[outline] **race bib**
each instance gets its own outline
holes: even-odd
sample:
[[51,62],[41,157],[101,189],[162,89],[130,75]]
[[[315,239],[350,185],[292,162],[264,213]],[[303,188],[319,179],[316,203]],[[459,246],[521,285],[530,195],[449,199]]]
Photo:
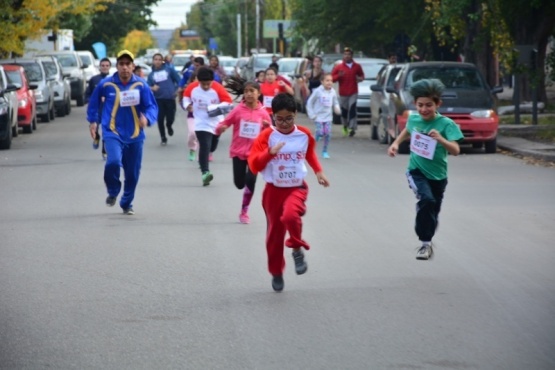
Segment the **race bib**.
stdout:
[[260,132],[261,127],[259,126],[261,125],[256,122],[250,122],[245,120],[241,120],[240,123],[239,136],[244,138],[251,139],[255,139],[258,135]]
[[120,106],[122,107],[135,106],[140,104],[140,91],[135,89],[131,90],[123,91],[120,92]]
[[304,176],[300,163],[295,164],[277,164],[273,166],[273,184],[278,187],[297,187],[302,185]]
[[165,81],[168,79],[168,75],[167,71],[163,70],[164,71],[160,71],[154,72],[153,77],[154,81],[158,83],[161,82]]
[[208,102],[204,101],[201,99],[199,99],[197,104],[197,108],[200,110],[208,110]]
[[428,159],[433,159],[435,151],[437,145],[437,141],[431,137],[421,133],[417,132],[412,132],[411,134],[410,149],[413,153],[421,157]]
[[321,104],[326,107],[331,107],[332,105],[332,99],[329,97],[325,96],[321,96],[320,99]]
[[272,102],[274,97],[272,96],[264,96],[263,100],[264,102],[264,106],[268,108],[271,108],[272,106]]

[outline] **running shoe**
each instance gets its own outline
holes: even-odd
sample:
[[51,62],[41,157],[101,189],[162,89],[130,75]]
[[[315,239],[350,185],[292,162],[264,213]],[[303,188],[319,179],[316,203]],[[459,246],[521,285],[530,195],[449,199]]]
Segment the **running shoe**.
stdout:
[[190,161],[194,161],[196,156],[195,150],[191,150],[189,151],[188,160]]
[[343,127],[343,136],[346,137],[349,135],[349,131],[347,127]]
[[327,159],[331,158],[330,157],[327,151],[323,151],[322,154],[322,158]]
[[250,218],[246,210],[242,210],[239,216],[239,220],[241,224],[249,224],[250,222]]
[[93,149],[95,149],[95,150],[99,148],[99,144],[100,140],[98,139],[94,139],[93,142],[92,147],[93,145]]
[[296,273],[299,275],[304,274],[307,270],[308,267],[306,262],[304,260],[304,254],[301,249],[300,251],[293,251],[292,255],[294,260]]
[[272,281],[272,286],[273,290],[277,292],[281,292],[284,288],[284,281],[282,276],[280,275],[278,276],[273,276]]
[[167,144],[167,138],[165,137],[164,136],[161,140],[161,145],[164,146]]
[[131,208],[123,208],[123,213],[126,215],[133,215],[135,214],[133,208],[129,207]]
[[169,136],[173,136],[174,132],[173,128],[170,126],[166,129],[168,129],[168,132]]
[[208,160],[210,161],[208,162],[212,162],[213,160],[213,153],[210,153],[209,156]]
[[209,172],[207,172],[202,175],[202,180],[203,186],[208,186],[213,179],[213,175]]
[[116,202],[116,197],[108,196],[106,199],[106,205],[110,207],[114,206]]
[[105,162],[107,158],[107,154],[106,153],[102,153],[102,157]]
[[417,250],[416,259],[419,260],[428,260],[433,258],[433,253],[434,255],[432,244],[424,244]]
[[350,130],[349,135],[349,137],[351,137],[355,136],[356,132],[355,130]]

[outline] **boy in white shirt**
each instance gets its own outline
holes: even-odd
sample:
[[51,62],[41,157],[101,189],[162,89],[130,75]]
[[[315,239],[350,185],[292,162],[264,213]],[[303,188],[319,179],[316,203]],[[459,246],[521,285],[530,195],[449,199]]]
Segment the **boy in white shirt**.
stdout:
[[306,107],[309,118],[315,121],[316,129],[315,141],[319,141],[322,137],[324,139],[322,157],[326,159],[330,158],[328,152],[328,147],[331,136],[331,127],[333,119],[333,111],[340,116],[341,112],[339,102],[335,91],[332,86],[333,82],[332,77],[330,73],[326,73],[321,76],[321,85],[313,91],[308,100]]

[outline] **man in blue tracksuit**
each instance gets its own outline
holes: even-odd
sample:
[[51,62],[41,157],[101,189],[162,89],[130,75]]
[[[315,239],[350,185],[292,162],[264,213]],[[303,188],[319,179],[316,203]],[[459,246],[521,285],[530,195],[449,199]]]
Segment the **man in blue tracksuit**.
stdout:
[[123,195],[119,201],[124,214],[134,215],[132,203],[140,172],[144,139],[144,127],[154,124],[157,120],[158,108],[154,97],[145,80],[133,74],[134,64],[134,55],[125,49],[117,53],[117,73],[102,80],[94,90],[90,99],[87,111],[87,116],[91,137],[95,137],[99,114],[105,142],[107,157],[104,173],[104,180],[106,184],[108,195],[105,203],[109,206],[114,206],[122,186],[120,179],[120,167],[123,167],[125,178]]
[[174,122],[176,113],[176,95],[177,87],[180,81],[180,77],[173,67],[165,63],[162,54],[157,53],[153,55],[153,68],[147,79],[148,84],[153,92],[159,109],[157,122],[161,138],[161,144],[166,146],[167,142],[166,132],[165,128],[167,127],[168,135],[172,137],[174,132],[172,126]]

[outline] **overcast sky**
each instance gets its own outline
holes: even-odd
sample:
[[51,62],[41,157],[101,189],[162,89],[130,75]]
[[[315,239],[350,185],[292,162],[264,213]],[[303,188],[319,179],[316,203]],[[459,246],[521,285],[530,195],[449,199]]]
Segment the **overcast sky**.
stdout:
[[157,29],[174,29],[180,26],[181,24],[186,22],[185,14],[190,11],[191,6],[199,0],[160,0],[157,6],[152,7],[153,14],[153,18],[158,24]]

